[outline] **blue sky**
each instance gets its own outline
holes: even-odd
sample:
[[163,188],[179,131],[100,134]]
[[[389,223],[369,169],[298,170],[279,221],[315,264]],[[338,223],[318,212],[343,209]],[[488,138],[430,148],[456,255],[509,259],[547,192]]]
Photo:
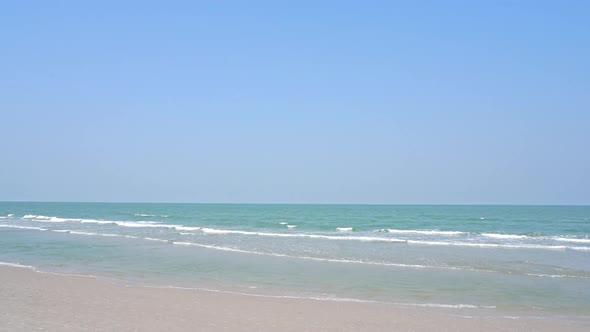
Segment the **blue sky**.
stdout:
[[173,1],[159,2],[3,1],[0,6],[0,200],[207,202],[511,204],[590,204],[590,4],[585,1],[477,1],[289,2]]

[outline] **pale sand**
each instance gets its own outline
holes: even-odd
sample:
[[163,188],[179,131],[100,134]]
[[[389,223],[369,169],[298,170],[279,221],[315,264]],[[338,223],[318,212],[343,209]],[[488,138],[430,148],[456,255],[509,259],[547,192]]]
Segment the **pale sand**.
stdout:
[[284,299],[250,296],[194,290],[127,286],[96,278],[66,276],[36,272],[28,269],[0,266],[0,331],[33,330],[65,331],[72,330],[145,331],[214,331],[218,330],[245,331],[578,331],[589,330],[587,326],[561,319],[545,319],[467,318],[447,315],[444,311],[427,308],[402,308],[384,304],[319,301],[303,299]]

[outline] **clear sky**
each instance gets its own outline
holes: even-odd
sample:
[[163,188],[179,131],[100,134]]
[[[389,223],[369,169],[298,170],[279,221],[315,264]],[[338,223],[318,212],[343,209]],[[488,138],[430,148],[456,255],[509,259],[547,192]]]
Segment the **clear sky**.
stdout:
[[290,1],[92,1],[22,1],[0,1],[0,200],[323,203],[427,203],[590,204],[590,1]]

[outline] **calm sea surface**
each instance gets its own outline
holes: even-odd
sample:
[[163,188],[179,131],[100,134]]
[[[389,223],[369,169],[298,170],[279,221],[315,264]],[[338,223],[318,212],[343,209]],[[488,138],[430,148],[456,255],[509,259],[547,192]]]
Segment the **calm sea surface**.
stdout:
[[402,305],[491,310],[503,309],[547,311],[582,315],[590,313],[590,206],[456,206],[382,205],[263,205],[219,204],[37,203],[0,202],[0,263],[31,266],[41,271],[98,275],[146,284],[205,288],[264,295],[304,297],[320,299],[378,301]]

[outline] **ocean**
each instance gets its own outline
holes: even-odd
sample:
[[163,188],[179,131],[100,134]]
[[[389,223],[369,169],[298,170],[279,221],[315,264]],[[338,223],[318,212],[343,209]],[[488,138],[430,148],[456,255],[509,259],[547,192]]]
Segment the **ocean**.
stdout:
[[402,306],[453,308],[484,312],[506,310],[578,316],[590,314],[590,206],[471,206],[419,205],[323,205],[102,203],[50,203],[0,202],[0,264],[28,267],[44,272],[98,276],[124,282],[163,287],[188,287],[263,296],[306,298],[321,300],[382,302]]

